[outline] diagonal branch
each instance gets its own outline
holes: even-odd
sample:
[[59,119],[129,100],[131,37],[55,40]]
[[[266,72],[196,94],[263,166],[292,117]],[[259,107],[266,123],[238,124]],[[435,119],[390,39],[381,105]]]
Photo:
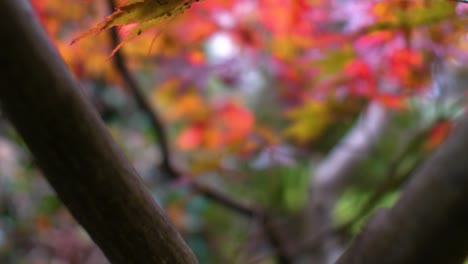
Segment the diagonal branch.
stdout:
[[445,143],[419,168],[395,205],[390,209],[376,213],[371,219],[361,233],[354,240],[349,248],[341,257],[337,263],[341,264],[392,263],[442,263],[453,264],[462,263],[468,254],[468,164],[465,160],[468,154],[468,115],[465,115]]
[[124,156],[110,136],[101,120],[81,91],[77,83],[40,25],[28,1],[8,0],[0,0],[0,36],[8,36],[8,41],[0,41],[0,48],[3,52],[0,58],[0,79],[2,83],[0,90],[0,103],[2,110],[12,123],[34,156],[45,177],[78,222],[82,225],[112,263],[121,264],[132,263],[197,263],[197,260],[146,188],[135,170]]
[[[342,247],[342,243],[340,238],[331,224],[332,211],[339,196],[355,175],[357,169],[371,152],[378,140],[381,136],[388,124],[388,119],[391,114],[384,106],[377,102],[371,102],[356,124],[342,140],[320,164],[315,170],[314,177],[310,184],[308,199],[308,206],[304,209],[305,230],[305,240],[308,241],[312,238],[312,242],[306,242],[306,244],[320,244],[319,254],[314,254],[314,261],[322,263],[334,263],[341,253]],[[310,252],[303,252],[303,259],[310,259]]]

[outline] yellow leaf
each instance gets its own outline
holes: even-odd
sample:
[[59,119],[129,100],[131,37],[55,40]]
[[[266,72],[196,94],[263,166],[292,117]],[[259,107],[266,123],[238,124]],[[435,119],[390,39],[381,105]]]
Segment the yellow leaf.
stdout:
[[323,58],[315,62],[315,66],[321,69],[321,74],[327,75],[334,74],[343,69],[345,65],[355,57],[354,51],[351,46],[347,45],[343,48],[335,51],[330,52]]
[[190,7],[193,2],[198,2],[198,0],[130,0],[110,15],[106,17],[105,21],[97,25],[93,28],[79,36],[72,41],[72,44],[88,36],[97,34],[105,30],[115,26],[135,25],[128,30],[127,34],[121,43],[114,49],[113,53],[121,47],[122,43],[132,39],[148,29],[158,24],[169,20],[172,16],[180,14]]
[[302,143],[316,139],[321,136],[325,129],[331,124],[332,120],[330,110],[326,102],[316,101],[309,101],[303,105],[288,112],[286,116],[290,119],[291,123],[288,128],[284,131],[285,136],[292,138]]

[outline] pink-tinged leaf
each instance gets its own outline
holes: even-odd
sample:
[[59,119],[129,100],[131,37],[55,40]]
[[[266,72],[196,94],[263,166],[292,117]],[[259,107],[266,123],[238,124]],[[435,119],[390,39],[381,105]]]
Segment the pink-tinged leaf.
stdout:
[[380,31],[376,32],[373,32],[360,37],[356,40],[355,45],[358,49],[363,50],[371,49],[373,48],[377,48],[384,44],[386,42],[390,40],[394,37],[394,33],[390,31]]
[[377,85],[373,75],[370,67],[368,63],[362,60],[357,60],[357,59],[350,62],[345,66],[344,73],[348,77],[350,90],[352,94],[363,96],[367,96],[371,97],[376,95],[376,89]]
[[344,71],[348,77],[353,78],[361,78],[365,79],[371,77],[371,73],[370,66],[365,62],[361,60],[353,60],[347,64]]
[[200,146],[203,143],[204,126],[199,124],[196,124],[184,130],[183,130],[177,139],[177,145],[181,150],[185,150],[187,151],[192,150]]

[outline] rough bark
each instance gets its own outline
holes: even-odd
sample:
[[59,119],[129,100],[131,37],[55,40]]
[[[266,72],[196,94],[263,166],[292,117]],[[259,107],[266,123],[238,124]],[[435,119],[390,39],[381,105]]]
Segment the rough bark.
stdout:
[[195,257],[144,186],[133,167],[120,151],[106,130],[104,125],[80,91],[79,87],[44,32],[26,0],[0,0],[0,34],[2,38],[0,45],[0,105],[26,143],[50,183],[60,198],[103,251],[112,263],[197,263]]
[[339,259],[338,264],[395,263],[407,264],[418,263],[442,263],[446,264],[457,263],[462,263],[468,254],[468,163],[466,159],[468,152],[468,115],[466,115],[449,138],[424,164],[415,174],[395,206],[390,209],[378,212],[369,222],[360,235],[357,236],[348,249]]

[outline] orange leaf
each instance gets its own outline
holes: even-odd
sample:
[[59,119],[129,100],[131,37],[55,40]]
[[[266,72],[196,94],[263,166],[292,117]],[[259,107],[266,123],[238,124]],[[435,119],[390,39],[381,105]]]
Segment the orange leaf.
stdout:
[[188,54],[188,60],[194,65],[200,65],[204,63],[205,63],[205,55],[202,51],[196,50],[198,51],[194,51]]
[[224,134],[224,141],[227,143],[232,143],[240,141],[246,137],[253,127],[254,123],[254,118],[252,114],[245,108],[241,106],[231,102],[230,102],[223,106],[220,112],[218,117],[221,128]]
[[186,150],[186,151],[195,149],[201,145],[203,140],[204,125],[198,124],[196,124],[184,130],[183,130],[177,139],[177,146],[182,150]]
[[396,78],[400,81],[407,86],[409,86],[417,80],[422,79],[417,74],[418,69],[423,66],[423,58],[420,52],[415,50],[405,48],[403,49],[399,49],[390,54],[390,66],[389,73],[392,78]]
[[406,105],[406,101],[405,97],[395,95],[385,94],[381,94],[372,99],[379,101],[380,102],[387,107],[391,108],[392,109],[401,110],[405,109]]

